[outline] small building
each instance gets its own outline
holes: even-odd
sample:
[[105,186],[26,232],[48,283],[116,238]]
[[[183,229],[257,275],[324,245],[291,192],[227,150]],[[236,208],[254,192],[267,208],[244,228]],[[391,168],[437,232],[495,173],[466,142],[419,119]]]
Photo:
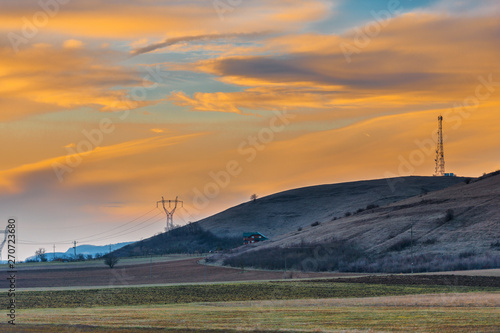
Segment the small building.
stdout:
[[258,242],[266,240],[268,240],[269,239],[265,236],[258,232],[246,232],[248,233],[243,233],[243,241],[244,245]]
[[455,177],[455,174],[453,173],[445,173],[444,176],[447,177]]

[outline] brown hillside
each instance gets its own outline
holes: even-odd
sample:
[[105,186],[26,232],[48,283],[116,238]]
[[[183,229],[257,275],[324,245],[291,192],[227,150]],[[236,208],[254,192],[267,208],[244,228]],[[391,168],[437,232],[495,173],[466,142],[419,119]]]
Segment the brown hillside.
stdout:
[[399,258],[408,258],[411,250],[410,241],[410,229],[413,225],[413,256],[435,260],[440,257],[464,259],[468,257],[493,256],[494,261],[498,261],[500,254],[500,175],[493,175],[482,179],[467,183],[460,183],[445,189],[420,195],[336,220],[323,220],[321,224],[316,226],[309,226],[301,231],[294,231],[274,238],[256,245],[239,248],[236,255],[251,255],[265,249],[293,247],[299,247],[303,244],[327,244],[333,241],[344,240],[362,250],[367,255],[366,264],[379,260],[384,257],[391,256]]
[[371,180],[306,187],[286,191],[278,193],[236,206],[198,222],[203,229],[208,230],[217,235],[227,237],[241,237],[242,233],[258,231],[271,238],[296,230],[300,227],[304,228],[316,221],[328,221],[336,217],[341,218],[348,212],[352,213],[369,205],[381,206],[425,193],[443,189],[462,182],[465,178],[453,177],[419,177],[413,176],[388,179]]

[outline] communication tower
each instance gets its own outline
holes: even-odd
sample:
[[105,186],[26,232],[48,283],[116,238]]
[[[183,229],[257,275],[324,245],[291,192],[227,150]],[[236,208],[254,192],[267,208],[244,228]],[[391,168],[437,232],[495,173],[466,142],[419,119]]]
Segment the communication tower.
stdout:
[[438,118],[438,129],[437,144],[436,153],[435,164],[436,162],[434,176],[445,176],[445,163],[444,158],[443,137],[443,129],[442,124],[443,118],[441,114]]

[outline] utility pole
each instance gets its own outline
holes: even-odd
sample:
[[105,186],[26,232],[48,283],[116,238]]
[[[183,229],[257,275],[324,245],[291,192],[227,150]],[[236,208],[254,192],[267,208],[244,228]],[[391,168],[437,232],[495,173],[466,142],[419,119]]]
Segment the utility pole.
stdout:
[[150,278],[152,278],[152,253],[150,250]]
[[287,265],[287,254],[285,251],[284,258],[284,279],[288,278],[286,277]]
[[[169,231],[173,229],[174,225],[173,224],[173,216],[179,202],[180,203],[182,208],[183,206],[183,201],[179,201],[177,196],[175,200],[165,200],[162,195],[162,199],[161,201],[157,201],[157,208],[159,203],[162,203],[163,208],[167,216],[167,219],[165,231]],[[168,203],[168,208],[166,207],[166,203]]]
[[76,247],[77,241],[74,241],[74,246],[73,247],[74,249],[74,253],[75,261],[77,257],[76,252]]
[[411,273],[413,274],[414,257],[413,250],[413,230],[412,232],[413,222],[410,227],[411,241]]
[[444,148],[443,145],[443,129],[442,124],[443,118],[441,114],[438,118],[438,134],[437,141],[436,156],[435,161],[436,163],[434,176],[444,176],[445,174]]

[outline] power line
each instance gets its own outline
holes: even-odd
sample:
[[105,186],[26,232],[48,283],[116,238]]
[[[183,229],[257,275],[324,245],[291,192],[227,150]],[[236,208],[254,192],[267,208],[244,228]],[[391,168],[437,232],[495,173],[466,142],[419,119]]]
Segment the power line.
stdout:
[[125,230],[118,232],[118,233],[111,236],[107,236],[105,237],[86,240],[86,242],[91,242],[105,240],[112,239],[118,237],[119,237],[142,230],[162,220],[162,218],[154,221],[153,222],[146,225],[141,228],[127,232],[126,231],[130,230],[139,226],[142,224],[147,222],[163,213],[160,212],[154,216],[144,221],[137,225]]
[[[82,240],[89,241],[88,239],[96,236],[100,236],[104,234],[108,233],[117,229],[122,228],[142,218],[157,209],[156,208],[156,207],[146,213],[128,222],[116,227],[114,227],[106,231],[95,234],[77,239],[77,240],[81,242]],[[47,243],[42,243],[38,241],[24,240],[19,240],[20,245],[21,244],[30,245],[43,245]],[[63,240],[58,242],[54,242],[54,244],[69,244],[73,243],[74,239],[72,240]],[[150,220],[150,219],[155,217],[159,215],[161,213],[157,213],[156,215],[140,223],[139,225]],[[127,229],[125,230],[130,230],[131,228]]]

